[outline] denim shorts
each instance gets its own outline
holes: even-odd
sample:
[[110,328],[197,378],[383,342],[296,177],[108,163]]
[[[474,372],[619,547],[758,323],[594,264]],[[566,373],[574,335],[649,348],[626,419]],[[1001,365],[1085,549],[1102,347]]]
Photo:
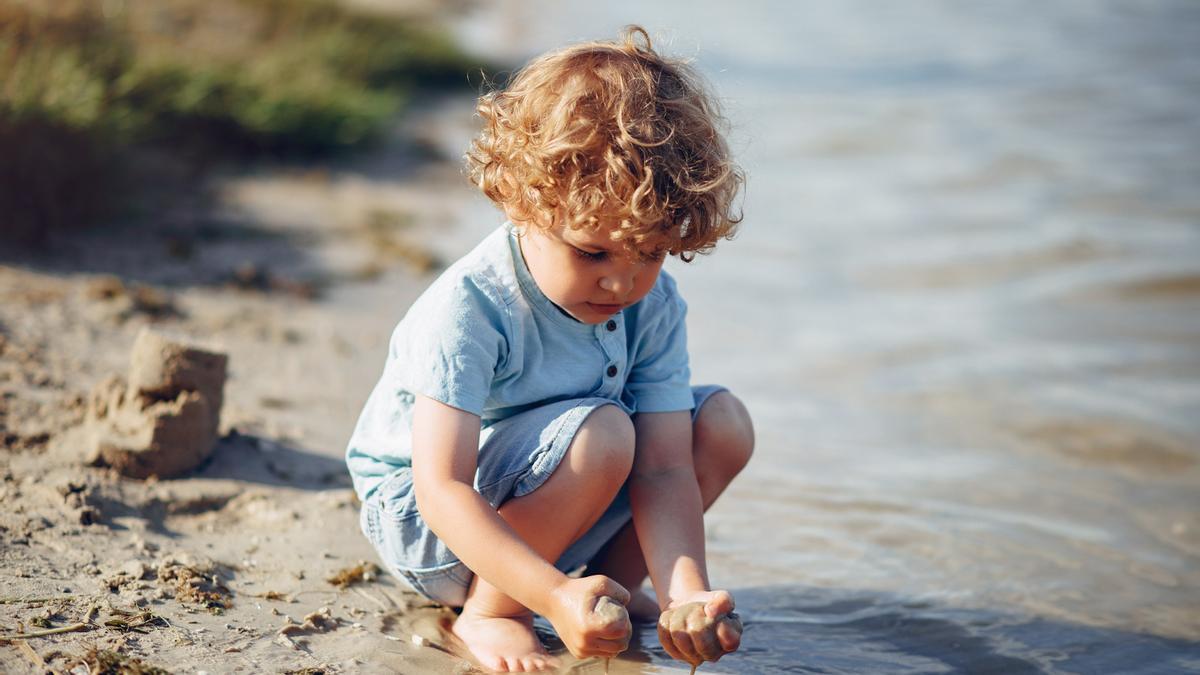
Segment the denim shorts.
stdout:
[[[417,509],[410,467],[402,467],[387,477],[362,504],[359,524],[387,569],[423,596],[453,608],[463,605],[473,574],[429,529]],[[510,498],[527,495],[542,485],[557,468],[586,418],[597,408],[614,403],[601,397],[559,401],[509,417],[482,430],[474,488],[496,509]],[[563,553],[554,565],[566,574],[586,565],[632,518],[627,490],[623,487],[601,518]],[[707,398],[725,388],[711,385],[693,387],[693,420]]]

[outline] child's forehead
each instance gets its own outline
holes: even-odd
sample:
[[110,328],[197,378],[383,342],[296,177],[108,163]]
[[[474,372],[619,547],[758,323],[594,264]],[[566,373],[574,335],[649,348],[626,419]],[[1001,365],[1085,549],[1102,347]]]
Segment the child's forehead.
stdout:
[[612,248],[617,243],[612,236],[617,227],[600,225],[594,229],[586,228],[559,227],[557,233],[560,238],[572,244],[583,244],[605,249]]

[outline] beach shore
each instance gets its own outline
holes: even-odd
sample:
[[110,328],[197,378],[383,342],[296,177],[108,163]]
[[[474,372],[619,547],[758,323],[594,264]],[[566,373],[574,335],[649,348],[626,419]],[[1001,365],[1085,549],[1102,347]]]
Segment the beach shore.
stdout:
[[[336,165],[264,167],[210,178],[211,205],[179,205],[141,229],[77,232],[41,251],[9,250],[0,266],[0,493],[5,504],[0,520],[0,661],[5,672],[73,672],[117,655],[172,672],[298,672],[335,671],[468,672],[466,660],[444,652],[446,610],[430,607],[375,566],[375,555],[358,530],[358,504],[340,457],[358,410],[377,377],[388,335],[404,309],[471,232],[456,232],[456,207],[470,191],[453,156],[440,156],[422,129],[445,112],[435,102],[405,120],[385,147]],[[200,469],[175,479],[128,479],[109,468],[89,466],[92,442],[81,426],[91,390],[110,376],[126,374],[135,337],[144,327],[179,336],[229,356],[218,443]],[[469,117],[470,106],[452,100],[450,107]]]

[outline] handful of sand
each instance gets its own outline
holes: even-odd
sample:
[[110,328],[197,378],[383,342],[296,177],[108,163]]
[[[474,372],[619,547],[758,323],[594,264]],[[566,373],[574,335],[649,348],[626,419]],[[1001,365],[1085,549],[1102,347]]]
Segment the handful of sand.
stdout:
[[[625,627],[625,632],[626,636],[630,636],[632,632],[632,625],[626,608],[609,596],[601,596],[592,611],[606,623],[623,623]],[[606,657],[605,662],[604,672],[608,674],[609,660]]]
[[718,625],[723,623],[740,636],[743,629],[740,617],[732,612],[715,618],[707,616],[704,602],[693,602],[681,605],[665,612],[661,615],[657,627],[658,636],[661,644],[665,647],[674,643],[672,633],[679,631],[693,632],[698,631],[708,637],[702,642],[696,643],[697,655],[695,659],[683,659],[691,665],[691,673],[694,674],[699,666],[707,660],[717,660],[724,654],[717,637]]

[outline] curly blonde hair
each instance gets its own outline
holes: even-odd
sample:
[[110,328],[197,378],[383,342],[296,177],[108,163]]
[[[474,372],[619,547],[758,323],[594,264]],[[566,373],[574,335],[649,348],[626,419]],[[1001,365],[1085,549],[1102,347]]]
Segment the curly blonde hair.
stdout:
[[643,27],[628,26],[621,42],[588,42],[545,54],[521,69],[506,88],[483,95],[476,106],[484,126],[465,157],[472,182],[516,222],[547,228],[556,223],[576,229],[610,228],[611,237],[631,253],[668,252],[690,262],[697,253],[708,253],[721,238],[731,238],[743,216],[733,211],[733,202],[745,180],[743,171],[734,163],[720,130],[728,126],[698,73],[684,61],[665,58],[655,52]]

